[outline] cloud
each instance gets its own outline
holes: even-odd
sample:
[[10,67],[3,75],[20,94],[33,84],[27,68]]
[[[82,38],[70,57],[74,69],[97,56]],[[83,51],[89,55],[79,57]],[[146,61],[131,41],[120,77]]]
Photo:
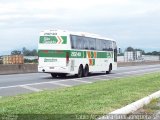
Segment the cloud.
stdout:
[[[158,31],[160,31],[160,27],[159,23],[160,19],[160,4],[159,0],[123,0],[26,0],[0,0],[0,28],[1,44],[6,50],[11,48],[6,45],[10,42],[16,48],[26,45],[26,46],[30,46],[30,43],[34,43],[32,47],[37,47],[37,41],[39,32],[44,29],[56,28],[65,29],[76,31],[83,31],[95,33],[99,34],[116,39],[119,46],[124,48],[130,45],[141,47],[144,47],[144,42],[147,47],[151,45],[156,49],[159,48],[160,44],[159,39],[160,39]],[[154,43],[151,42],[154,41]]]
[[107,0],[101,0],[101,2],[97,0],[68,0],[39,0],[26,0],[28,1],[20,0],[10,2],[0,3],[0,21],[7,21],[12,19],[13,23],[14,21],[13,20],[22,19],[43,19],[61,19],[59,20],[64,19],[64,21],[67,19],[72,20],[72,18],[81,20],[86,19],[100,19],[102,18],[106,20],[112,20],[117,18],[130,17],[136,16],[140,15],[145,14],[149,11],[159,9],[159,5],[157,4],[153,6],[153,4],[151,7],[150,3],[145,4],[136,0],[134,2],[130,0],[111,0],[113,1]]

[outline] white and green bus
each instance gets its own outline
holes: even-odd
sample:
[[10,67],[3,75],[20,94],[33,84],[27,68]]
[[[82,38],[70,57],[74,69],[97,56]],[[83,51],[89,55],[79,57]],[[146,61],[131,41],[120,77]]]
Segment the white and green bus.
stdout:
[[45,30],[40,33],[40,37],[39,41],[38,50],[39,59],[38,70],[40,72],[49,73],[54,77],[60,76],[64,76],[68,74],[74,74],[78,76],[79,77],[86,77],[91,72],[105,71],[107,74],[111,72],[111,70],[116,70],[117,68],[117,48],[116,43],[114,40],[103,37],[93,34],[77,32],[73,32],[61,30]]

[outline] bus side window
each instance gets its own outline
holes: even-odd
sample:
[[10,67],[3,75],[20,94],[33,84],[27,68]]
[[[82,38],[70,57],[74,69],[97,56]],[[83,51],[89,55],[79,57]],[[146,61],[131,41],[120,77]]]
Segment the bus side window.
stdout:
[[109,41],[110,45],[110,51],[113,51],[114,47],[113,49],[113,42],[111,41]]
[[107,51],[113,51],[113,49],[112,42],[107,40]]
[[108,51],[109,49],[109,41],[107,40],[105,40],[105,51]]
[[102,50],[102,46],[101,41],[100,39],[96,39],[96,50],[100,50],[101,51]]
[[102,42],[102,50],[105,51],[107,50],[107,41],[103,40],[101,40]]
[[76,49],[76,36],[71,36],[71,45],[72,49]]
[[84,41],[83,37],[79,37],[81,38],[81,49],[84,49]]
[[84,46],[83,37],[78,36],[77,39],[77,48],[79,49],[83,49]]
[[96,43],[95,39],[91,38],[89,38],[89,40],[90,50],[95,50],[96,46],[95,45],[95,41]]
[[84,37],[84,49],[87,49],[88,51],[89,47],[89,41],[87,37]]
[[103,43],[103,50],[106,51],[113,51],[113,47],[112,42],[108,40],[104,40]]

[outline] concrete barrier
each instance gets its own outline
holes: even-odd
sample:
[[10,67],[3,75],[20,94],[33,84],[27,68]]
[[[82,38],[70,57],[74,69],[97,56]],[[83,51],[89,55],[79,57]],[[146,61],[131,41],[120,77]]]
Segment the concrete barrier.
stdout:
[[[38,72],[37,67],[38,69],[38,65],[36,64],[25,64],[9,65],[2,65],[1,63],[0,68],[0,72],[1,76],[3,74],[17,74],[21,73],[19,74],[28,73],[34,73]],[[160,64],[160,61],[146,61],[144,62],[122,62],[118,63],[118,67],[134,66],[143,65],[149,65]]]
[[0,74],[17,74],[22,73],[20,74],[25,73],[33,73],[38,72],[37,68],[37,64],[16,64],[14,65],[0,65]]

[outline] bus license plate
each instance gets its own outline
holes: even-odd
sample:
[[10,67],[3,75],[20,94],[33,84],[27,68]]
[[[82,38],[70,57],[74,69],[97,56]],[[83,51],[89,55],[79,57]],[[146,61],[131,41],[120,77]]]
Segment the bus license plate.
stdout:
[[50,67],[50,69],[54,69],[56,67]]

